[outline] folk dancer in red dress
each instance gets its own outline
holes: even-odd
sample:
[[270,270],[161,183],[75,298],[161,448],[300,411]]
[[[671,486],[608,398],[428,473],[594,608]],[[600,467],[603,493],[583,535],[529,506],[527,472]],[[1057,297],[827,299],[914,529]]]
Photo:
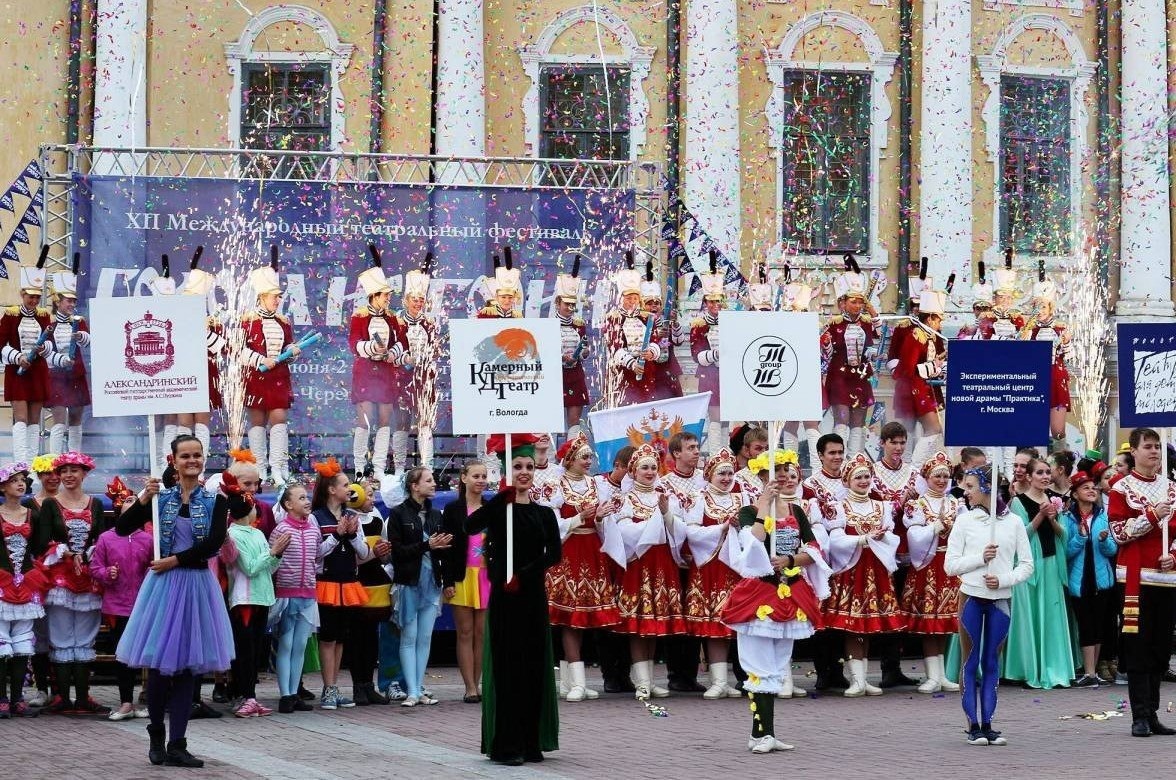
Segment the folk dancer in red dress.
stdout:
[[560,562],[546,572],[550,624],[561,627],[561,640],[565,659],[561,667],[561,679],[568,689],[565,698],[572,702],[598,698],[598,693],[587,686],[581,651],[584,631],[615,626],[620,620],[608,559],[603,551],[604,525],[597,520],[602,498],[597,484],[602,478],[590,474],[593,452],[586,436],[580,431],[561,446],[556,454],[564,470],[549,496],[538,502],[551,507],[556,512],[562,544],[562,557]]
[[640,307],[641,281],[640,273],[630,267],[617,271],[612,280],[619,297],[617,306],[607,314],[603,336],[609,352],[609,375],[610,399],[626,405],[657,400],[659,391],[657,362],[662,356],[662,350],[652,335],[655,322],[654,316]]
[[406,273],[404,283],[403,306],[398,313],[404,336],[404,354],[396,369],[398,401],[394,411],[394,428],[392,436],[392,454],[394,469],[397,473],[407,468],[409,429],[415,427],[417,450],[421,464],[431,468],[434,454],[432,421],[436,417],[425,412],[434,409],[437,399],[437,351],[439,339],[437,322],[428,312],[427,306],[431,279],[432,254],[428,254],[421,270],[413,270]]
[[694,496],[689,507],[670,510],[683,517],[692,560],[686,587],[685,614],[688,634],[705,640],[710,685],[703,694],[703,699],[738,698],[743,694],[728,684],[728,660],[731,630],[723,621],[723,608],[739,577],[732,567],[740,555],[738,535],[740,510],[750,503],[747,493],[733,492],[736,460],[730,449],[723,448],[708,460],[703,471],[708,484]]
[[1176,538],[1173,510],[1176,505],[1176,486],[1163,474],[1161,441],[1158,432],[1149,428],[1137,428],[1131,432],[1129,441],[1136,466],[1113,483],[1108,498],[1108,512],[1111,535],[1119,546],[1116,579],[1125,587],[1121,636],[1133,722],[1132,736],[1173,735],[1176,731],[1158,721],[1161,682],[1167,670],[1172,650],[1173,623],[1176,616]]
[[50,366],[48,400],[53,419],[49,440],[49,452],[81,451],[83,418],[86,407],[92,405],[86,366],[81,350],[90,344],[89,328],[85,318],[76,313],[79,256],[75,254],[73,269],[52,274],[54,305],[53,319],[49,326],[53,352],[58,354],[62,365]]
[[716,271],[717,251],[711,249],[710,272],[699,274],[703,297],[702,310],[699,316],[692,320],[690,330],[690,341],[691,353],[697,365],[698,392],[711,392],[705,441],[708,452],[716,452],[727,443],[729,437],[720,418],[719,351],[719,331],[718,324],[719,312],[726,306],[725,275]]
[[[679,574],[680,550],[686,538],[685,526],[681,518],[671,514],[670,493],[657,483],[661,455],[647,442],[636,449],[630,459],[628,469],[634,483],[632,489],[623,495],[619,509],[604,519],[607,526],[605,550],[624,571],[618,596],[620,620],[616,631],[630,635],[631,674],[638,699],[663,698],[669,695],[669,691],[653,684],[654,648],[657,638],[685,633],[686,625],[682,609],[683,600]],[[619,533],[620,545],[607,537]]]
[[[497,253],[493,254],[494,277],[485,279],[485,290],[487,294],[487,303],[477,312],[477,317],[483,319],[501,319],[518,318],[522,316],[523,294],[520,269],[514,267],[512,254],[509,247],[504,247],[507,265],[503,266]],[[486,451],[487,436],[482,434],[477,436],[478,457],[486,464],[489,484],[497,484],[500,478],[499,459]]]
[[917,497],[907,502],[903,516],[911,569],[901,590],[900,609],[906,621],[908,633],[921,636],[927,679],[916,688],[921,693],[930,694],[942,691],[958,692],[959,686],[947,678],[944,660],[947,637],[958,632],[959,578],[947,575],[944,570],[947,540],[956,518],[963,509],[961,502],[947,492],[954,464],[944,451],[936,453],[921,466],[921,475],[926,484]]
[[1021,339],[1033,341],[1046,341],[1052,343],[1052,358],[1050,396],[1050,417],[1051,451],[1067,449],[1065,441],[1066,417],[1071,408],[1070,377],[1066,364],[1070,351],[1071,335],[1066,325],[1055,318],[1057,303],[1057,291],[1054,282],[1044,279],[1044,269],[1039,271],[1039,281],[1034,285],[1032,297],[1036,310],[1021,332]]
[[[219,317],[209,314],[206,318],[206,346],[209,388],[209,411],[181,414],[177,416],[177,436],[189,431],[200,441],[206,453],[210,452],[211,433],[210,429],[211,413],[223,407],[223,398],[220,387],[220,362],[228,346]],[[203,250],[203,246],[198,246],[191,262],[189,273],[180,292],[185,295],[197,296],[205,301],[207,311],[209,297],[216,285],[216,276],[199,268],[198,263]],[[170,440],[167,445],[170,451]]]
[[655,277],[652,262],[647,262],[646,275],[640,286],[642,308],[654,318],[652,341],[658,345],[660,354],[656,362],[656,375],[657,385],[654,396],[659,399],[682,397],[683,393],[681,383],[682,369],[676,353],[676,348],[687,342],[688,334],[679,322],[675,311],[671,310],[667,317],[664,306],[664,286]]
[[537,435],[534,445],[534,452],[535,468],[531,493],[532,499],[540,503],[547,503],[558,489],[559,481],[564,473],[564,466],[561,458],[553,462],[552,455],[552,438],[550,434],[542,433]]
[[248,365],[244,373],[245,391],[245,404],[249,417],[248,443],[255,456],[262,480],[271,479],[275,484],[284,485],[290,478],[288,466],[289,450],[288,411],[294,402],[290,367],[287,362],[278,363],[277,358],[288,348],[296,358],[301,352],[294,342],[292,327],[288,319],[278,312],[283,292],[278,277],[276,251],[270,265],[254,269],[249,276],[249,282],[257,298],[256,309],[242,317],[242,326],[245,331],[245,358]]
[[832,317],[825,330],[830,342],[831,353],[825,379],[825,387],[834,416],[834,432],[839,434],[846,443],[846,455],[850,457],[861,452],[864,444],[867,417],[874,405],[874,395],[870,380],[873,375],[872,359],[878,339],[873,306],[868,300],[868,280],[858,267],[852,255],[846,255],[847,270],[838,276],[834,285],[838,301],[842,303],[843,312]]
[[573,439],[579,431],[583,410],[590,402],[583,360],[591,350],[586,324],[579,311],[581,302],[580,256],[576,254],[571,274],[563,273],[558,274],[555,283],[555,310],[559,322],[564,395],[565,424],[567,429],[567,440]]
[[847,632],[844,651],[849,661],[852,683],[845,691],[844,696],[880,695],[883,690],[867,682],[867,667],[870,636],[902,630],[904,626],[891,576],[896,567],[896,555],[899,539],[893,532],[892,508],[888,503],[868,498],[873,479],[871,461],[860,452],[844,468],[843,478],[848,490],[846,498],[837,504],[837,517],[829,525],[830,562],[834,575],[830,583],[831,594],[824,607],[824,618],[827,625]]
[[391,290],[380,264],[379,252],[372,246],[373,265],[359,275],[358,282],[366,296],[366,304],[351,316],[349,332],[349,345],[353,354],[352,377],[352,400],[356,409],[356,421],[353,436],[354,471],[361,477],[365,472],[368,461],[368,448],[373,419],[377,424],[370,459],[371,475],[380,480],[385,474],[391,437],[391,427],[394,405],[397,400],[395,363],[403,358],[403,330],[400,320],[388,308]]
[[48,396],[50,363],[60,363],[61,358],[53,353],[51,342],[41,336],[51,324],[50,310],[39,307],[46,277],[43,268],[21,267],[21,305],[7,307],[0,319],[0,361],[5,365],[4,397],[12,406],[13,423],[11,431],[13,458],[16,462],[29,462],[39,453],[41,429],[41,413]]

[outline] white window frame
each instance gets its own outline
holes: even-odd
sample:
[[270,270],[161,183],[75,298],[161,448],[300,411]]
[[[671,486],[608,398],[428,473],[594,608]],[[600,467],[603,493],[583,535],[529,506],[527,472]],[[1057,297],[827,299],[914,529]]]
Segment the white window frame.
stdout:
[[[1002,31],[990,55],[978,55],[976,59],[983,83],[990,90],[981,112],[985,133],[987,157],[992,166],[992,243],[983,251],[983,259],[990,268],[1003,261],[1004,249],[1000,244],[1000,131],[1001,77],[1005,75],[1039,77],[1068,81],[1070,85],[1070,254],[1063,256],[1028,256],[1035,263],[1043,258],[1047,270],[1063,270],[1076,260],[1082,252],[1081,226],[1083,210],[1086,204],[1082,163],[1089,150],[1089,113],[1086,103],[1087,91],[1097,69],[1097,63],[1087,59],[1080,38],[1060,17],[1044,14],[1029,14],[1016,19]],[[1026,67],[1008,61],[1008,50],[1021,34],[1031,30],[1037,30],[1054,34],[1065,46],[1071,58],[1070,67]]]
[[[784,206],[784,86],[786,72],[796,70],[863,72],[871,74],[869,173],[870,178],[869,219],[869,246],[866,255],[855,256],[860,266],[886,270],[890,254],[881,241],[879,233],[881,195],[880,164],[883,150],[888,144],[888,123],[892,115],[892,107],[885,89],[894,76],[898,53],[885,51],[879,36],[865,20],[844,11],[828,10],[810,14],[793,25],[776,48],[765,51],[767,69],[773,88],[765,108],[768,125],[768,144],[776,157],[775,242],[771,256],[798,268],[824,268],[829,262],[825,255],[800,255],[786,253],[781,216]],[[869,58],[869,62],[847,62],[795,59],[796,50],[805,35],[821,26],[844,29],[860,40]]]
[[[330,21],[322,14],[305,6],[285,4],[270,6],[250,17],[239,39],[224,46],[228,68],[233,78],[233,85],[229,98],[228,138],[233,149],[241,146],[241,127],[242,79],[244,64],[328,64],[331,94],[330,135],[330,151],[341,151],[346,129],[346,114],[341,82],[355,48],[353,44],[342,42]],[[291,22],[311,27],[323,43],[323,50],[304,52],[259,50],[254,48],[261,34],[270,26],[281,22]]]
[[983,8],[988,11],[999,11],[1005,8],[1025,8],[1029,7],[1048,8],[1063,10],[1068,10],[1070,15],[1076,17],[1082,16],[1084,11],[1084,0],[983,0]]
[[[571,65],[600,65],[626,67],[630,74],[629,97],[629,161],[636,161],[643,150],[647,139],[647,127],[650,105],[643,84],[649,75],[655,48],[642,46],[633,31],[621,17],[609,9],[592,5],[585,5],[566,10],[557,15],[540,34],[535,43],[521,48],[519,55],[526,73],[531,83],[522,101],[526,154],[538,158],[540,146],[540,88],[543,69],[548,66]],[[551,50],[561,34],[580,22],[593,22],[608,30],[617,38],[623,51],[623,55],[607,55],[602,58],[597,55],[569,55],[553,54]]]

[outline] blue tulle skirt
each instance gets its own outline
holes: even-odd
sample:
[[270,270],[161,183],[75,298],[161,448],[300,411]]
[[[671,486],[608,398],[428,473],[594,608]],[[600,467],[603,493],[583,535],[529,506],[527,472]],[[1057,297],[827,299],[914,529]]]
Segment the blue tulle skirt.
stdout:
[[199,675],[228,669],[234,654],[234,644],[225,601],[214,575],[210,569],[175,568],[162,574],[148,572],[138,595],[126,628],[116,650],[116,659],[130,667],[156,669],[167,676],[186,671]]

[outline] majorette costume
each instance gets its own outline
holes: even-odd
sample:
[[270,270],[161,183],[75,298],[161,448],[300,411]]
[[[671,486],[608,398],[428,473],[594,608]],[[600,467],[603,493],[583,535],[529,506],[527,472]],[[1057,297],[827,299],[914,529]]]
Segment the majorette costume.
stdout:
[[[366,402],[381,405],[390,405],[397,401],[397,378],[394,363],[402,359],[406,339],[400,320],[385,306],[377,308],[372,300],[375,296],[392,292],[380,264],[378,251],[372,246],[373,265],[359,275],[358,283],[369,301],[350,318],[349,346],[353,354],[351,400],[357,404]],[[378,425],[371,453],[371,468],[376,477],[382,477],[385,471],[391,438],[391,427]],[[357,424],[353,433],[354,471],[359,475],[365,471],[372,420],[368,419],[364,425]]]
[[[856,634],[868,634],[901,631],[904,627],[891,577],[897,566],[896,555],[900,539],[893,533],[892,506],[851,491],[836,506],[836,517],[826,521],[829,531],[829,559],[834,575],[830,582],[831,593],[824,610],[825,624]],[[860,453],[845,464],[843,480],[848,485],[854,476],[863,471],[872,475],[871,463],[865,455]],[[880,530],[887,533],[880,539],[874,539],[870,535]],[[864,667],[860,674],[864,680]]]
[[[34,621],[44,616],[43,599],[49,583],[37,560],[43,553],[49,542],[48,528],[30,508],[24,508],[25,516],[23,522],[13,523],[0,518],[0,714],[28,715],[28,706],[22,695],[27,659],[34,651]],[[30,467],[25,463],[14,463],[0,468],[0,485],[17,475],[27,475]]]
[[[664,297],[663,286],[655,277],[652,260],[646,263],[645,279],[640,282],[642,307],[655,318],[651,340],[659,346],[659,355],[654,366],[656,378],[655,398],[660,399],[679,397],[683,395],[680,378],[683,372],[676,354],[676,347],[687,342],[688,335],[672,311],[667,317],[661,306]],[[650,304],[656,305],[658,311],[649,312]]]
[[[485,280],[485,285],[488,301],[477,313],[477,318],[488,319],[501,319],[521,317],[523,294],[520,269],[514,267],[510,247],[504,247],[507,265],[503,266],[497,253],[493,254],[494,276]],[[477,436],[478,456],[486,465],[490,484],[497,483],[499,476],[499,458],[492,456],[487,450],[488,438],[484,433]],[[510,295],[513,299],[510,309],[503,309],[498,300],[498,295]]]
[[[944,403],[941,388],[932,385],[929,381],[943,378],[946,358],[946,342],[940,335],[932,335],[929,326],[914,322],[908,335],[904,337],[897,364],[893,370],[895,382],[894,413],[898,419],[910,421],[918,420],[924,416],[937,414]],[[919,316],[935,314],[944,316],[947,293],[928,287],[920,293]],[[919,439],[912,455],[912,461],[918,468],[939,446],[939,434],[928,434]]]
[[[1046,341],[1052,343],[1052,356],[1050,398],[1050,408],[1055,410],[1062,409],[1068,412],[1071,408],[1070,377],[1066,363],[1071,350],[1070,339],[1066,325],[1056,319],[1057,291],[1053,282],[1040,277],[1034,286],[1032,296],[1037,312],[1027,323],[1021,333],[1021,339],[1033,341]],[[1048,309],[1048,316],[1043,316],[1043,309]],[[1044,278],[1044,269],[1039,274]]]
[[[269,312],[259,305],[255,310],[243,316],[241,323],[245,333],[244,359],[248,362],[244,374],[246,409],[265,411],[290,409],[293,402],[291,373],[288,362],[281,362],[263,374],[260,370],[265,359],[277,359],[294,341],[291,324],[284,315]],[[263,481],[270,476],[276,484],[288,481],[289,431],[287,423],[278,423],[269,427],[268,434],[264,425],[250,427],[248,431],[249,448],[254,452]],[[249,282],[256,296],[281,293],[275,250],[270,264],[253,270],[249,276]]]
[[[810,307],[813,293],[812,287],[802,281],[794,281],[791,267],[786,264],[779,279],[779,311],[808,312]],[[810,463],[815,468],[819,460],[816,444],[820,436],[819,427],[807,424],[804,429]],[[786,430],[781,431],[781,444],[784,449],[799,452],[800,442],[798,436]],[[828,358],[831,353],[831,343],[827,333],[822,332],[819,348],[822,356],[822,373],[824,374]],[[822,410],[829,407],[825,383],[822,381]]]
[[[646,637],[667,636],[686,632],[686,624],[682,610],[683,602],[679,574],[680,550],[686,539],[685,526],[681,518],[669,513],[663,515],[659,507],[660,497],[669,493],[662,485],[642,485],[636,482],[624,497],[620,508],[604,521],[613,526],[606,531],[605,550],[624,571],[618,596],[621,621],[615,631]],[[642,463],[661,463],[658,451],[647,443],[637,448],[629,460],[629,471],[632,476]],[[635,670],[635,678],[640,679],[641,670]]]
[[[825,386],[830,406],[853,409],[870,409],[874,404],[874,395],[870,380],[873,375],[872,357],[878,338],[876,324],[864,311],[855,317],[845,314],[838,314],[832,317],[823,332],[827,335],[830,353],[825,379]],[[838,300],[858,299],[868,302],[868,279],[859,269],[850,254],[846,256],[851,268],[836,277],[834,285]],[[843,423],[835,426],[834,430],[845,442],[846,456],[860,453],[864,442],[865,428],[860,426],[851,427]]]
[[929,258],[921,257],[919,275],[915,278],[909,279],[909,284],[907,304],[909,313],[909,317],[902,319],[895,323],[891,332],[887,349],[886,368],[893,373],[897,366],[906,338],[910,336],[916,327],[914,320],[919,312],[922,291],[933,287],[931,279],[927,274]]
[[[1134,470],[1113,483],[1108,499],[1108,511],[1111,535],[1119,546],[1115,579],[1124,585],[1122,640],[1133,720],[1148,722],[1153,732],[1160,702],[1160,686],[1171,655],[1173,624],[1176,613],[1176,571],[1161,571],[1159,558],[1176,551],[1176,515],[1159,516],[1155,508],[1161,504],[1176,506],[1176,486],[1162,474],[1148,479]],[[1163,523],[1168,523],[1169,548],[1163,549]]]
[[[810,637],[823,624],[819,601],[829,595],[828,580],[830,570],[805,514],[793,502],[784,502],[788,513],[778,516],[757,517],[757,508],[749,505],[740,510],[739,553],[732,566],[741,578],[732,590],[721,618],[736,634],[740,664],[748,676],[743,686],[752,698],[753,730],[747,747],[757,754],[789,747],[775,740],[774,717],[774,700],[777,695],[789,694],[792,686],[791,659],[794,640]],[[771,558],[794,557],[806,553],[812,561],[804,566],[774,567]],[[762,528],[764,540],[757,539],[752,530],[759,524]]]
[[[42,404],[48,399],[49,363],[60,361],[60,356],[55,356],[50,343],[42,335],[50,325],[52,316],[48,309],[40,307],[29,309],[22,305],[6,307],[0,319],[0,361],[5,365],[4,396],[8,402],[19,401]],[[14,421],[12,426],[13,458],[15,462],[28,462],[38,454],[41,429],[39,421],[26,422]],[[21,294],[41,295],[46,273],[41,268],[21,267]],[[19,362],[22,353],[30,362],[30,366],[22,372]]]
[[1019,292],[1019,280],[1017,272],[1012,268],[1012,249],[1006,251],[1004,268],[997,269],[995,273],[995,285],[992,309],[981,316],[978,327],[980,338],[986,340],[1015,340],[1024,328],[1025,321],[1021,313],[1014,308],[1015,298]]
[[[979,261],[977,279],[972,285],[971,292],[973,300],[972,306],[975,319],[973,323],[963,326],[957,333],[956,339],[979,339],[990,338],[992,320],[989,315],[992,309],[994,301],[994,290],[992,285],[987,282],[985,265],[984,261]],[[989,336],[984,336],[981,332],[981,327],[988,328]]]
[[[397,314],[402,327],[404,355],[396,367],[398,402],[400,409],[408,415],[400,419],[415,423],[419,464],[431,467],[433,462],[433,427],[438,399],[437,372],[439,335],[436,320],[426,313],[431,279],[432,254],[428,253],[420,270],[413,269],[405,274],[403,298],[405,304]],[[409,427],[399,427],[392,433],[392,453],[394,470],[398,472],[407,467]],[[420,306],[419,312],[414,314],[409,311],[409,300]],[[521,288],[517,297],[521,298]]]
[[[721,309],[726,301],[725,276],[716,269],[717,251],[711,250],[710,273],[698,274],[702,289],[704,310],[690,324],[690,343],[691,353],[697,365],[698,392],[711,392],[709,404],[712,410],[720,407],[719,365],[719,340],[718,315],[706,309],[707,302],[718,302]],[[722,422],[712,418],[708,423],[706,442],[709,450],[717,451],[727,441]]]
[[[559,320],[564,394],[563,404],[564,408],[588,406],[590,401],[583,362],[590,349],[585,321],[577,314],[580,297],[580,256],[576,254],[571,274],[558,273],[555,283],[555,298],[572,306],[574,311],[570,316],[557,315]],[[568,433],[570,439],[578,430],[579,423],[575,422]]]
[[[223,325],[218,317],[209,314],[206,319],[206,344],[209,390],[209,412],[221,409],[223,405],[219,362],[227,350],[228,344],[223,332]],[[198,264],[204,247],[198,246],[191,261],[189,273],[181,292],[186,295],[198,296],[203,299],[207,310],[208,298],[216,283],[216,276],[199,268]],[[206,454],[210,452],[211,433],[207,423],[196,421],[193,426],[192,434],[200,441]],[[181,428],[178,433],[184,432]]]
[[[688,635],[706,638],[727,638],[732,635],[722,618],[723,606],[739,578],[732,566],[739,555],[737,520],[740,509],[748,503],[747,495],[740,492],[721,492],[712,484],[708,484],[695,495],[689,508],[682,507],[681,513],[686,525],[686,535],[692,559],[688,577],[685,608]],[[735,455],[726,447],[707,460],[703,477],[710,483],[716,470],[722,467],[735,468]],[[726,687],[726,665],[722,664],[721,674],[717,678]]]
[[[90,344],[89,327],[84,317],[76,314],[67,316],[55,309],[49,329],[54,351],[62,363],[50,366],[47,405],[51,407],[64,407],[68,409],[78,409],[92,405],[85,361],[80,350]],[[68,425],[68,420],[55,420],[50,432],[49,452],[81,451],[82,425]],[[71,299],[76,303],[78,296],[77,292],[79,256],[75,254],[73,270],[53,274],[53,291],[56,299]]]
[[[628,267],[617,272],[612,279],[617,290],[618,304],[607,316],[603,336],[609,352],[610,387],[620,394],[619,404],[626,405],[657,400],[659,387],[658,372],[660,368],[658,361],[662,356],[661,347],[652,336],[657,318],[640,307],[641,278],[638,271]],[[637,299],[630,308],[624,299],[626,295],[635,295]],[[645,360],[640,354],[646,350],[652,351],[652,360]],[[626,257],[631,262],[631,254]]]
[[[907,575],[900,597],[900,609],[905,619],[907,632],[913,634],[948,635],[958,632],[959,578],[945,574],[943,569],[948,537],[963,503],[949,494],[936,494],[926,487],[916,499],[907,502],[903,519],[912,570]],[[955,691],[959,688],[946,677],[943,656],[924,657],[927,679],[919,691],[929,693],[941,690]],[[937,472],[951,476],[952,460],[941,450],[925,462],[921,470],[924,480]]]

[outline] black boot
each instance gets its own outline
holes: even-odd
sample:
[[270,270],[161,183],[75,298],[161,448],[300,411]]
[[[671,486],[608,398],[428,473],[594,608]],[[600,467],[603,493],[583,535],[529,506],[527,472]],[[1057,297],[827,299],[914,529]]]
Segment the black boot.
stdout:
[[146,727],[150,740],[148,756],[150,762],[154,765],[162,765],[166,758],[165,741],[166,733],[164,725],[149,725]]
[[1131,729],[1131,735],[1135,737],[1151,737],[1151,732],[1150,727],[1147,719],[1137,719],[1133,719],[1133,723]]
[[295,712],[295,702],[297,699],[297,695],[281,696],[278,705],[278,712],[282,714],[289,714]]
[[89,663],[79,662],[74,665],[74,681],[76,693],[75,704],[75,710],[80,713],[89,714],[109,714],[110,708],[100,704],[93,700],[89,695],[90,667]]
[[366,687],[361,683],[357,684],[353,684],[353,694],[352,698],[356,706],[367,706],[371,704],[371,702],[368,697]]
[[389,698],[385,696],[376,689],[374,683],[369,682],[362,685],[365,694],[370,704],[379,705],[388,705],[391,703]]
[[73,670],[73,664],[63,663],[55,663],[53,667],[54,673],[54,694],[49,703],[45,708],[46,713],[62,714],[73,710],[73,704],[69,697]]
[[1153,714],[1146,720],[1151,733],[1157,735],[1176,735],[1176,730],[1166,726],[1159,721],[1157,715]]
[[168,743],[166,752],[165,765],[192,768],[202,768],[204,765],[204,761],[193,756],[188,752],[186,739],[176,739]]

